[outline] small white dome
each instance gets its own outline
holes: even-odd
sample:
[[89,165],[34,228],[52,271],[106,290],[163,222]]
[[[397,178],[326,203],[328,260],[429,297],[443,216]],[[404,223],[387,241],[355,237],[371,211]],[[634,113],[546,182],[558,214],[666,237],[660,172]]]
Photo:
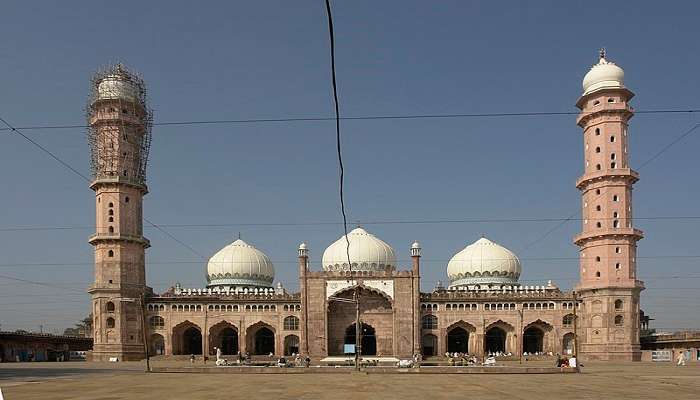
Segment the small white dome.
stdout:
[[594,65],[586,75],[584,76],[582,84],[583,88],[583,96],[600,89],[607,88],[624,88],[624,70],[614,63],[606,60],[604,50],[601,50],[600,58],[598,64]]
[[138,90],[134,84],[121,75],[114,74],[107,76],[99,82],[97,89],[98,99],[102,100],[107,99],[122,99],[131,101],[135,101],[138,97]]
[[420,244],[416,241],[415,240],[411,246],[412,249],[420,249]]
[[269,257],[259,250],[240,239],[237,240],[223,248],[210,258],[207,267],[207,278],[209,287],[216,286],[238,286],[243,287],[247,286],[266,287],[271,287],[274,277],[274,267]]
[[453,256],[448,264],[447,271],[451,287],[480,284],[517,284],[521,271],[520,261],[514,253],[500,245],[482,237]]
[[[350,243],[349,254],[353,271],[380,271],[384,270],[388,267],[394,269],[396,268],[396,259],[394,251],[390,245],[359,227],[350,232],[347,236]],[[330,245],[324,252],[322,258],[322,266],[325,271],[348,270],[348,257],[347,242],[345,236],[342,237]]]
[[299,246],[298,250],[307,250],[308,248],[306,243],[304,242],[302,242]]

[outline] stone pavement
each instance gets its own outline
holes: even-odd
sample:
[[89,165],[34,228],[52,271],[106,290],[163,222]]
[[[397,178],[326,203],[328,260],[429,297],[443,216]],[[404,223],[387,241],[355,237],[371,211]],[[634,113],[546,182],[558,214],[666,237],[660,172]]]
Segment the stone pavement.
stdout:
[[[257,399],[415,399],[419,398],[444,399],[476,397],[486,399],[600,399],[604,398],[627,399],[697,399],[700,392],[700,363],[678,368],[672,364],[632,363],[586,363],[582,374],[525,375],[383,374],[350,373],[346,374],[184,374],[148,374],[141,372],[142,363],[32,363],[28,364],[0,364],[0,387],[7,400],[26,399],[89,399],[93,400],[136,399],[176,399],[205,400],[246,398]],[[186,366],[183,362],[162,362],[160,366]]]

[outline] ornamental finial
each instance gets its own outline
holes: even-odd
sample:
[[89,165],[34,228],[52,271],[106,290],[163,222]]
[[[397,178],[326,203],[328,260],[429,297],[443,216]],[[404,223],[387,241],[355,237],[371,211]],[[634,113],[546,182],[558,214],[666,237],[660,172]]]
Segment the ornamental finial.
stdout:
[[601,60],[605,59],[606,55],[606,50],[603,46],[599,51],[599,56]]

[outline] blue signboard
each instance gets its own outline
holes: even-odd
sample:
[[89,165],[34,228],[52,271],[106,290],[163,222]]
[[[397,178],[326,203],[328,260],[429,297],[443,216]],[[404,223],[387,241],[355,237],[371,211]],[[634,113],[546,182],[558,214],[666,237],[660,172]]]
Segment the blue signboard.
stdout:
[[355,352],[355,345],[353,344],[345,344],[344,347],[344,354],[354,354]]

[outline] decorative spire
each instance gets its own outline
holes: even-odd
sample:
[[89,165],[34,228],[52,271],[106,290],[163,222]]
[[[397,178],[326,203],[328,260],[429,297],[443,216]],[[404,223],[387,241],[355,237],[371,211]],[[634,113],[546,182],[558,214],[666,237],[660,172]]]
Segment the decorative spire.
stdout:
[[599,51],[599,58],[602,60],[604,60],[606,56],[606,50],[603,46]]
[[238,238],[240,241],[241,237],[241,233],[239,230],[238,234]]

